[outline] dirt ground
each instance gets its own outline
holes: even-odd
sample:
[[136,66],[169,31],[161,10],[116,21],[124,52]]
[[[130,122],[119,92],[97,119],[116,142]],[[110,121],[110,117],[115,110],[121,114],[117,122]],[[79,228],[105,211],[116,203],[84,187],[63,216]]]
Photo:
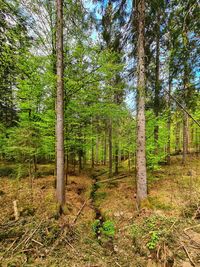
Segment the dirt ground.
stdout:
[[[138,212],[135,201],[135,178],[133,173],[127,173],[122,165],[118,179],[107,182],[108,175],[101,166],[94,171],[88,170],[80,174],[69,176],[66,191],[66,206],[63,217],[58,218],[55,197],[55,180],[53,175],[46,175],[46,169],[53,169],[52,165],[39,165],[40,173],[45,174],[34,179],[32,185],[28,178],[0,177],[0,258],[1,266],[39,266],[100,267],[113,266],[134,267],[145,266],[149,267],[160,266],[166,267],[175,266],[179,267],[200,266],[200,157],[192,156],[184,167],[181,163],[181,158],[173,157],[171,166],[162,166],[160,170],[150,171],[148,175],[149,183],[149,197],[142,210]],[[99,236],[95,232],[97,220],[95,207],[99,209],[104,224],[99,229]],[[95,195],[91,195],[94,181],[93,172],[98,176],[98,186],[95,191]],[[15,221],[13,206],[15,199],[17,203],[19,219]]]

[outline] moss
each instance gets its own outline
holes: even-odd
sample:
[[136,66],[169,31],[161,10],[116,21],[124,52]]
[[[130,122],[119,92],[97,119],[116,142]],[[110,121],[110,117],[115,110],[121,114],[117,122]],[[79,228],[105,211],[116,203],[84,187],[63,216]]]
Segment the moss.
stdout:
[[98,207],[101,203],[103,199],[104,200],[106,198],[107,194],[106,192],[96,192],[94,197],[95,203]]
[[161,202],[160,198],[156,196],[149,196],[148,199],[150,203],[150,206],[154,209],[158,209],[166,211],[172,210],[172,206],[163,202]]
[[143,200],[142,200],[140,204],[140,208],[142,209],[143,208],[152,209],[153,207],[148,198],[147,198]]

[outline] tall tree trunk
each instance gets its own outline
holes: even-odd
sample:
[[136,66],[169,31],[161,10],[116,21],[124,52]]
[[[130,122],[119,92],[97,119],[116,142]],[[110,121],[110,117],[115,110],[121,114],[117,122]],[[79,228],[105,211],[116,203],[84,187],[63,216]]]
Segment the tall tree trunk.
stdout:
[[195,141],[195,151],[197,155],[199,154],[200,140],[199,136],[200,136],[199,132],[199,128],[196,126]]
[[107,132],[105,127],[104,143],[104,163],[102,164],[106,165],[107,159],[107,138],[106,134]]
[[91,145],[91,168],[93,169],[95,164],[94,163],[94,136],[93,138],[94,133],[93,118],[91,118],[91,130],[92,134]]
[[156,59],[155,78],[155,86],[154,105],[154,111],[156,119],[156,124],[154,128],[154,133],[155,151],[156,156],[158,153],[158,138],[159,130],[158,121],[160,105],[160,99],[159,101],[160,93],[160,12],[158,11],[157,19],[156,42]]
[[130,151],[128,149],[128,171],[130,175],[131,169],[131,162]]
[[56,42],[57,52],[56,58],[57,56],[57,90],[56,113],[56,159],[57,165],[56,163],[57,169],[57,200],[59,205],[60,213],[62,213],[64,202],[65,204],[65,182],[64,159],[64,92],[63,69],[63,0],[56,0],[57,14],[57,29],[56,36],[57,38]]
[[119,165],[119,147],[118,140],[115,145],[115,175],[118,175],[119,171],[118,169]]
[[[185,164],[186,160],[186,156],[188,152],[188,116],[186,112],[184,112],[183,117],[183,148],[182,163]],[[187,107],[188,99],[187,99],[189,87],[188,89],[189,78],[188,75],[189,75],[188,71],[188,67],[187,58],[185,64],[184,69],[184,86],[183,91],[184,89],[185,105],[186,109]]]
[[99,161],[99,138],[98,133],[97,131],[96,140],[96,165],[98,165]]
[[169,75],[169,84],[168,93],[169,91],[167,103],[168,113],[167,126],[168,132],[167,149],[167,164],[170,165],[171,161],[171,156],[170,158],[171,152],[171,108],[170,110],[171,106],[170,96],[171,92],[172,80],[170,76],[170,72]]
[[68,177],[69,169],[69,153],[67,149],[67,152],[65,162],[65,182],[67,186]]
[[141,0],[137,2],[137,15],[138,23],[137,27],[138,31],[137,56],[137,71],[138,75],[137,88],[137,113],[136,120],[137,124],[136,133],[136,170],[137,192],[137,203],[139,208],[143,200],[147,198],[147,184],[146,161],[146,155],[145,132],[145,55],[144,46],[145,36],[144,38],[145,30],[145,0]]
[[118,168],[119,170],[119,133],[117,127],[115,130],[115,153],[114,157],[115,167],[115,175],[118,175],[119,171]]
[[185,164],[186,162],[187,148],[188,140],[188,126],[187,128],[188,122],[187,123],[188,119],[188,116],[186,112],[184,112],[183,119],[183,148],[182,163]]
[[180,153],[180,122],[178,122],[180,121],[176,122],[175,135],[175,153],[178,154]]
[[[190,77],[189,65],[188,61],[189,59],[188,42],[188,33],[187,24],[185,23],[183,28],[182,35],[183,44],[184,60],[184,67],[183,80],[183,84],[185,108],[189,110],[189,101],[191,96],[190,95],[190,91],[189,85]],[[186,157],[188,150],[188,116],[186,112],[184,112],[183,119],[183,153],[182,162],[184,165],[186,161]]]
[[112,177],[112,120],[110,117],[109,121],[108,130],[108,134],[109,150],[109,177]]
[[79,169],[79,175],[81,173],[82,167],[82,150],[80,149],[79,148],[78,155]]
[[94,141],[92,137],[92,145],[90,146],[92,146],[91,150],[92,148],[91,155],[91,166],[93,170],[94,166]]

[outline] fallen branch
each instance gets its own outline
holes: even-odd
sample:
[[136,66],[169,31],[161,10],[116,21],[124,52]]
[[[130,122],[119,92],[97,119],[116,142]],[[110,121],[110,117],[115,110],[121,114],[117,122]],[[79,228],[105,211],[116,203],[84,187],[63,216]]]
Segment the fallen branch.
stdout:
[[71,225],[73,226],[76,222],[78,218],[83,210],[87,202],[87,199],[83,204],[80,209],[76,215],[76,216],[73,221]]
[[113,181],[127,178],[130,178],[130,176],[124,175],[125,176],[115,178],[111,178],[100,181],[97,181],[96,184],[101,183]]
[[80,256],[80,254],[74,247],[73,245],[72,247],[72,245],[66,238],[65,241],[67,244],[68,245],[74,250],[75,254]]
[[183,249],[184,249],[185,252],[187,257],[188,257],[189,261],[190,261],[191,265],[195,267],[196,266],[189,254],[188,250],[187,249],[184,244],[181,244]]
[[[195,228],[200,227],[200,224],[197,224],[197,225],[186,228],[183,230],[184,234],[190,239],[193,239],[191,237],[187,232],[189,230],[191,230]],[[199,246],[200,246],[200,243],[196,242],[197,241],[192,240],[193,242],[194,243]]]
[[94,177],[92,178],[96,178],[105,174],[109,172],[107,171],[105,171],[98,174],[92,176]]
[[32,238],[39,228],[42,222],[42,220],[37,227],[35,229],[25,241],[26,242],[24,242],[26,246],[28,242],[31,238],[32,240]]
[[[34,230],[28,237],[29,238],[25,238],[12,250],[14,251],[23,244],[25,245],[23,246],[26,246],[29,240],[32,239],[32,238],[39,228],[43,221],[42,219],[40,222]],[[24,234],[25,237],[27,232]]]
[[186,235],[187,235],[186,232],[187,231],[195,228],[200,227],[200,224],[197,224],[197,225],[186,228],[183,230]]

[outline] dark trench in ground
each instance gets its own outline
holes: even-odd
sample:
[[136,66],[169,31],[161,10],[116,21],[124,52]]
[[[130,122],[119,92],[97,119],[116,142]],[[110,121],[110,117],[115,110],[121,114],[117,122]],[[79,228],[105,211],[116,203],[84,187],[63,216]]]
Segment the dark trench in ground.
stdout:
[[106,240],[104,235],[103,237],[102,231],[101,231],[106,221],[106,219],[103,215],[98,205],[96,204],[97,192],[100,187],[99,183],[100,179],[101,176],[107,173],[107,171],[103,171],[105,172],[98,173],[94,173],[91,177],[93,181],[93,183],[90,195],[91,202],[91,206],[95,213],[95,221],[99,221],[98,222],[94,230],[95,231],[95,235],[98,241],[99,245],[100,245],[110,251],[111,255],[114,251],[114,247],[113,240],[114,239],[106,237],[108,238]]

